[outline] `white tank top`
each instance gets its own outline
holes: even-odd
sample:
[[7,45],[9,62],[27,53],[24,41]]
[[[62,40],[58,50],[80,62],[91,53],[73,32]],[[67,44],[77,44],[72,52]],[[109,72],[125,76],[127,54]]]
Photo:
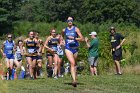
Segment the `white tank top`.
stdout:
[[63,49],[62,49],[60,45],[58,45],[57,48],[57,54],[60,55],[64,55]]
[[20,50],[19,46],[17,46],[17,49],[15,53],[15,58],[18,60],[22,60],[22,58],[21,51],[22,51],[24,50]]

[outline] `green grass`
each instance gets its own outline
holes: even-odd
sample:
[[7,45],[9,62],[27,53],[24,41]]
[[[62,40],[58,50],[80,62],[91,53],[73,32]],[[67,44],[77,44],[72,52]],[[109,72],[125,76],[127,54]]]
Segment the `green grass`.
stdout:
[[6,81],[0,81],[0,93],[139,93],[140,91],[140,75],[129,74],[120,76],[112,75],[100,75],[96,77],[88,76],[79,76],[78,79],[78,86],[79,87],[75,88],[70,85],[71,83],[71,77],[66,76],[68,77],[61,78],[57,80],[56,80],[49,78],[45,79],[29,80],[24,80]]

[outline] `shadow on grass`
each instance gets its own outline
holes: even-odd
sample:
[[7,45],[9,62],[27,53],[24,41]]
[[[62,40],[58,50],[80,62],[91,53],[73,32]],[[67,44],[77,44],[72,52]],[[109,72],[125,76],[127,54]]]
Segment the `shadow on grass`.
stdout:
[[36,78],[36,80],[40,80],[45,79],[47,78],[42,77],[40,78]]
[[[72,85],[72,83],[68,82],[63,84],[67,85]],[[77,83],[77,85],[86,85],[83,83]]]

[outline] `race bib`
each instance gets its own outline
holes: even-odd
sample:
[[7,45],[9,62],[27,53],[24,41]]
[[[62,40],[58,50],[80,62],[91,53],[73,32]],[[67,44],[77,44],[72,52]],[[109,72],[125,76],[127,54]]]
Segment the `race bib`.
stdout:
[[74,43],[74,40],[68,40],[68,43]]
[[63,51],[61,47],[59,46],[57,46],[57,50],[58,48],[57,53],[59,55],[63,55]]
[[55,51],[57,51],[57,47],[53,47],[51,48]]
[[58,51],[57,52],[58,55],[63,55],[63,53],[64,55],[63,50],[60,50]]
[[28,53],[33,54],[31,53],[35,53],[35,49],[28,49]]
[[16,53],[16,56],[19,61],[20,59],[21,61],[22,57],[21,53]]
[[11,50],[9,50],[7,54],[13,54],[13,51]]

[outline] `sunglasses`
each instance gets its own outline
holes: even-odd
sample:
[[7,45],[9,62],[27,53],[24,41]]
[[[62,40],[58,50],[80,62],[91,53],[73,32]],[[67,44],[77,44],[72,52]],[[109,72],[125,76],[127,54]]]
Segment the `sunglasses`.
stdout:
[[9,37],[7,38],[11,38],[13,37]]
[[57,33],[55,32],[50,32],[53,33]]
[[67,20],[67,22],[73,22],[73,20]]

